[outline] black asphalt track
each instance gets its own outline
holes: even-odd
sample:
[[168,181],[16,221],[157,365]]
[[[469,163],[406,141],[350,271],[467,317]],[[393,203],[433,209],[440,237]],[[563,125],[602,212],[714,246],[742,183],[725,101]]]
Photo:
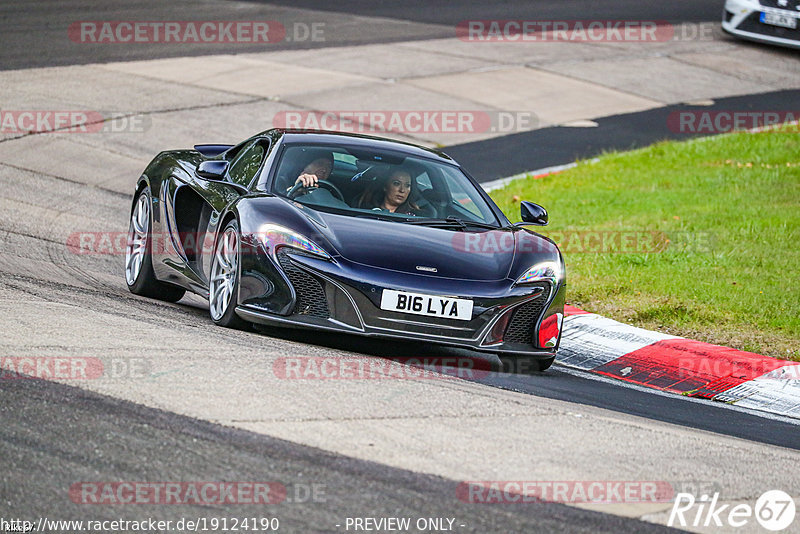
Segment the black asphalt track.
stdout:
[[[685,140],[695,137],[725,133],[730,125],[727,114],[738,113],[741,120],[752,120],[743,117],[748,113],[756,113],[755,117],[770,117],[764,113],[777,112],[784,119],[791,113],[795,119],[800,119],[800,90],[784,90],[715,99],[712,105],[677,104],[640,112],[617,115],[595,119],[598,127],[551,127],[499,137],[487,140],[445,147],[444,151],[466,168],[481,183],[533,170],[571,163],[579,159],[588,159],[607,151],[628,150],[647,146],[662,140]],[[688,115],[681,127],[681,113]],[[712,122],[708,122],[702,114],[706,114]],[[719,129],[714,124],[715,120],[721,125]]]
[[[212,0],[203,1],[193,0],[4,0],[0,5],[0,70],[145,59],[337,46],[452,37],[459,22],[472,19],[579,20],[593,19],[686,22],[718,21],[721,17],[721,2],[717,0],[679,0],[664,2],[652,0],[609,0],[509,1],[493,2],[481,0],[431,2],[422,0],[403,2],[356,0],[337,2],[321,0],[289,0],[277,2]],[[81,21],[275,21],[287,29],[289,38],[265,44],[253,43],[125,43],[105,44],[76,42],[68,36],[70,25]],[[314,24],[323,24],[322,40],[312,39],[304,32]],[[355,17],[381,17],[371,21]]]
[[[457,492],[458,482],[397,469],[149,408],[64,385],[38,380],[0,380],[0,459],[0,517],[5,520],[20,519],[37,523],[41,517],[50,520],[172,520],[174,526],[182,517],[193,521],[229,518],[278,518],[281,533],[347,532],[347,518],[409,517],[414,525],[419,518],[451,518],[454,533],[570,532],[574,533],[667,532],[667,528],[635,520],[550,503],[520,504],[477,504],[460,501]],[[104,483],[217,482],[276,482],[286,488],[286,501],[274,504],[199,504],[187,497],[188,504],[82,504],[79,492],[70,496],[70,488],[82,482]],[[64,528],[53,531],[71,532],[79,529]]]

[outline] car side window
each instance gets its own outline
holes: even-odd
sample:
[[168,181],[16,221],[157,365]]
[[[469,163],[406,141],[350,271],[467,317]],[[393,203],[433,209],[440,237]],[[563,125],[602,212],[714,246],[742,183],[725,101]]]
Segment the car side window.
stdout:
[[267,141],[263,140],[257,140],[249,146],[242,150],[235,162],[229,167],[229,175],[232,181],[246,187],[250,185],[260,168],[267,153]]
[[425,192],[423,191],[429,190],[433,188],[430,178],[427,172],[425,172],[416,177],[416,182],[418,187],[420,191]]
[[491,220],[491,216],[482,210],[475,201],[476,194],[474,191],[470,192],[464,188],[463,183],[458,180],[450,179],[447,182],[452,198],[452,202],[459,207],[468,211],[475,215],[482,220]]

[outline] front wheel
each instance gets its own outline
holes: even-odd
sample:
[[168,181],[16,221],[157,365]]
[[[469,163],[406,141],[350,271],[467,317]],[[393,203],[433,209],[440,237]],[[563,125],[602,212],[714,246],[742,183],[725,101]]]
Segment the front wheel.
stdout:
[[520,356],[505,354],[498,354],[502,367],[502,372],[518,374],[531,374],[546,371],[553,363],[556,357],[544,358],[545,359],[528,356]]
[[158,281],[155,276],[152,263],[151,217],[150,212],[151,203],[149,189],[145,188],[140,193],[132,210],[126,249],[125,266],[125,274],[127,286],[131,292],[138,295],[170,302],[175,302],[181,299],[185,293],[185,289]]
[[240,245],[238,222],[234,219],[229,222],[218,237],[212,262],[209,286],[209,308],[211,317],[215,324],[229,328],[244,329],[249,325],[235,313],[238,298],[239,282]]

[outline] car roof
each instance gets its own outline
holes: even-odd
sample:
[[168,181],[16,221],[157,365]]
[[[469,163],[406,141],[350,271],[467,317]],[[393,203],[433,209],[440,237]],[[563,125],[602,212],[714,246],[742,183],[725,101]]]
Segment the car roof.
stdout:
[[451,157],[441,151],[424,147],[410,143],[366,135],[327,131],[315,130],[275,129],[263,133],[283,132],[282,141],[286,143],[306,143],[336,145],[344,145],[362,148],[371,148],[381,150],[398,151],[408,155],[437,160],[441,162],[458,165]]

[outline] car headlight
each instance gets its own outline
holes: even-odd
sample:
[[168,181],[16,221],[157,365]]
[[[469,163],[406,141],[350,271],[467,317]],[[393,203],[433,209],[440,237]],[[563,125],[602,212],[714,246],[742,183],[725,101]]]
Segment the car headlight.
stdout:
[[564,265],[559,261],[547,261],[535,265],[529,269],[521,276],[517,279],[516,284],[522,284],[543,281],[550,281],[555,288],[564,278]]
[[277,253],[278,249],[284,246],[291,247],[307,253],[327,260],[331,260],[331,256],[324,250],[312,241],[304,236],[290,229],[274,224],[266,224],[261,227],[259,235],[264,244],[268,253],[272,254],[277,262]]

